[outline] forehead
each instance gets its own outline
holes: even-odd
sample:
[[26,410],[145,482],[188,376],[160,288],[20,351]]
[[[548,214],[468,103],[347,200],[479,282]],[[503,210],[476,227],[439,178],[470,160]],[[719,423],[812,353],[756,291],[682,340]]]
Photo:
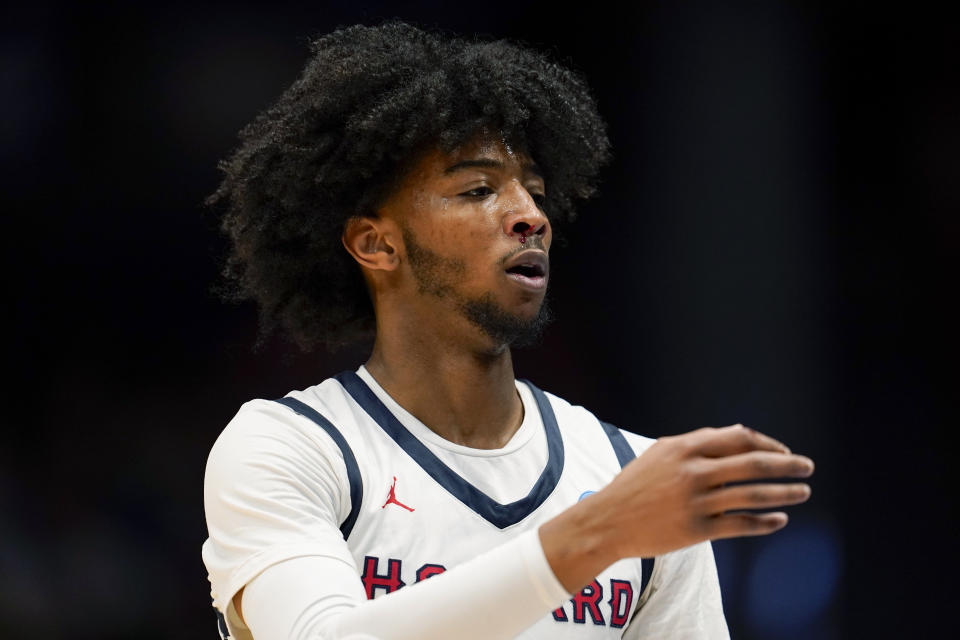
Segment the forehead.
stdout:
[[463,170],[474,168],[501,169],[539,176],[541,172],[525,148],[516,146],[505,138],[482,133],[475,136],[463,144],[449,151],[436,147],[429,148],[411,165],[408,177],[420,180],[449,177]]

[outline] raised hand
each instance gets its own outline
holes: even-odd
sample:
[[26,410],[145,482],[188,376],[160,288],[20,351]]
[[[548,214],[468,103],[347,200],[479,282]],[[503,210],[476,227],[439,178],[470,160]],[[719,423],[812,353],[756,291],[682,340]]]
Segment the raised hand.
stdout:
[[720,428],[705,428],[677,436],[661,438],[630,464],[604,489],[577,504],[539,529],[545,553],[559,580],[572,591],[614,561],[626,557],[652,557],[705,540],[772,533],[787,524],[787,514],[780,512],[751,513],[744,510],[771,509],[803,502],[811,495],[806,483],[761,482],[777,478],[804,478],[812,475],[814,464],[809,458],[791,453],[787,447],[774,439],[740,425]]

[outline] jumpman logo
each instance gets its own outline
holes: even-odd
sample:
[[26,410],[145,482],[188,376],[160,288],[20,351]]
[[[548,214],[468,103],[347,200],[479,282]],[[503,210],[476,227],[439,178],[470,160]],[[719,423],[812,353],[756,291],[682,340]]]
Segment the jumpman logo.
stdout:
[[395,504],[411,512],[416,510],[398,501],[395,494],[395,489],[397,480],[395,476],[393,478],[393,483],[389,490],[389,494],[387,500],[381,508],[385,508],[389,504]]

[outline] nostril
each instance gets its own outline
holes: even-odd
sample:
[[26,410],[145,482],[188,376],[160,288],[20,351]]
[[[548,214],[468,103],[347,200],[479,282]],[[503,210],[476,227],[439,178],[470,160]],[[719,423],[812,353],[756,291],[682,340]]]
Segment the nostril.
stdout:
[[513,227],[513,232],[522,234],[526,234],[531,227],[528,223],[522,222],[517,222]]

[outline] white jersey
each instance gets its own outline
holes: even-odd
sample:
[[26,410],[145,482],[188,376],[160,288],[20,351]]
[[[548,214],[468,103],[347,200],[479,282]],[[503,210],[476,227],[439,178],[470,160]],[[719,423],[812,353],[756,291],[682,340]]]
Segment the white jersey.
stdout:
[[[471,449],[442,439],[394,401],[362,367],[276,401],[255,400],[244,405],[216,443],[210,457],[205,498],[210,535],[203,548],[215,608],[231,620],[231,599],[243,586],[271,565],[300,556],[316,555],[339,558],[354,565],[369,599],[380,597],[443,572],[538,527],[572,505],[608,484],[624,465],[654,442],[603,423],[582,407],[574,406],[525,382],[516,382],[524,408],[524,421],[505,448],[492,450]],[[713,559],[708,542],[655,559],[627,559],[614,563],[580,591],[517,637],[528,639],[678,637],[727,637]],[[210,464],[226,466],[217,475],[233,479],[229,484],[210,482]],[[243,637],[242,624],[231,621],[235,637]],[[464,603],[466,621],[470,603]]]

